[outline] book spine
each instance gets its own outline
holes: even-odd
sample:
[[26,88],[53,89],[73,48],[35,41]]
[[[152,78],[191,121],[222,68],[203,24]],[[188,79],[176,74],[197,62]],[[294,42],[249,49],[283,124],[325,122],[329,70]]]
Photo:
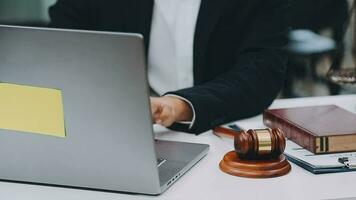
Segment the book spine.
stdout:
[[287,138],[315,154],[317,153],[317,147],[316,143],[317,138],[313,136],[304,130],[294,124],[267,111],[265,111],[263,115],[263,122],[267,127],[272,128],[278,128],[282,130]]

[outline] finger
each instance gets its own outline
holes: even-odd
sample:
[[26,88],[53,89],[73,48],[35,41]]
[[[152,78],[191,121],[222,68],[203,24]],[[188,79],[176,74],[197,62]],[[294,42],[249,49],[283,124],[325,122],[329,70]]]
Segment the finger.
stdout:
[[167,127],[171,126],[174,122],[174,116],[173,118],[172,108],[168,106],[164,106],[158,120],[160,124],[166,127]]
[[162,106],[161,107],[160,103],[157,98],[150,98],[151,102],[151,115],[153,119],[154,122],[157,123],[157,119],[158,121],[162,108],[161,110]]
[[161,108],[157,108],[155,112],[153,113],[152,114],[152,118],[156,121],[159,119],[162,111]]
[[156,98],[151,97],[150,99],[151,105],[151,111],[152,115],[156,113],[158,111],[159,105]]

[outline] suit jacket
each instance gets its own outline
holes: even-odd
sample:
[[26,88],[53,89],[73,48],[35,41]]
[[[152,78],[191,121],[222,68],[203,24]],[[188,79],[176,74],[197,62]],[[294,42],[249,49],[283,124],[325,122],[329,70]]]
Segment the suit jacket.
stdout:
[[[259,114],[270,105],[282,87],[285,79],[286,59],[284,48],[287,42],[286,35],[288,27],[286,14],[288,7],[288,1],[284,0],[202,0],[197,22],[194,43],[194,57],[193,61],[194,81],[194,87],[170,92],[188,99],[193,104],[196,114],[196,121],[190,130],[187,125],[175,124],[170,128],[176,130],[195,133],[200,133],[222,124]],[[60,0],[50,8],[51,27],[108,31],[133,32],[144,35],[146,48],[148,48],[154,0]]]

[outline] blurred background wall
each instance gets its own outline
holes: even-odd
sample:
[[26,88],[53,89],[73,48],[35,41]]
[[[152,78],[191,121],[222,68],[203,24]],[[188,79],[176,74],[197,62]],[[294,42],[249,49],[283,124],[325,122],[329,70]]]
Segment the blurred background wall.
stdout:
[[9,24],[32,25],[42,25],[46,24],[49,20],[48,14],[47,10],[50,5],[54,4],[56,0],[0,0],[0,23],[5,24]]

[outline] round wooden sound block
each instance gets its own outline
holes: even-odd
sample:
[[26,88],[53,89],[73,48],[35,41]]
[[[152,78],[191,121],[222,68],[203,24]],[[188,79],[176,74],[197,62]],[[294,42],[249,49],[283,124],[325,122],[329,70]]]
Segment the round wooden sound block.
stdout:
[[288,173],[291,169],[291,167],[285,156],[282,153],[277,159],[267,160],[241,160],[237,155],[235,151],[231,151],[225,155],[223,159],[220,163],[220,168],[222,171],[231,175],[250,178],[270,178],[275,177],[282,176]]

